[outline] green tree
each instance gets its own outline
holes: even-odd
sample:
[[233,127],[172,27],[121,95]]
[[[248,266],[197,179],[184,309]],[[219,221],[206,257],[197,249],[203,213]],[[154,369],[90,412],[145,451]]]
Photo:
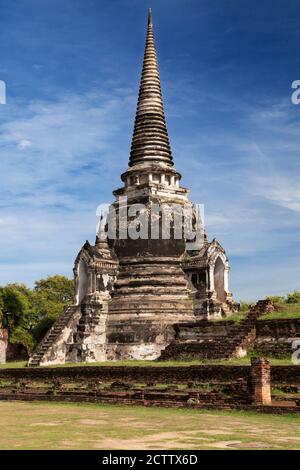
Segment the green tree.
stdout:
[[24,346],[29,354],[32,348],[33,344],[32,329],[35,324],[37,319],[31,307],[32,293],[24,284],[9,284],[0,288],[0,299],[1,321],[2,325],[8,330],[9,338],[9,342],[12,344],[20,343]]
[[36,281],[33,291],[33,308],[40,321],[36,325],[33,331],[34,338],[36,342],[40,341],[55,321],[63,312],[66,306],[73,303],[74,293],[74,281],[64,276],[59,275],[55,275]]
[[9,284],[6,286],[0,288],[1,305],[2,315],[2,323],[4,327],[8,329],[10,334],[16,326],[21,326],[25,323],[30,312],[30,302],[29,297],[26,293],[24,289],[24,285],[20,286],[16,284]]
[[9,340],[10,344],[22,344],[26,349],[29,356],[34,346],[34,341],[32,332],[27,330],[22,327],[19,326],[15,328],[14,329],[10,335]]
[[8,329],[9,337],[9,342],[13,344],[22,344],[27,350],[29,355],[36,342],[40,341],[56,319],[63,313],[65,307],[73,301],[74,282],[66,277],[60,275],[57,275],[36,281],[34,289],[29,289],[25,284],[9,284],[0,288],[0,322],[4,327]]
[[43,338],[49,330],[55,321],[57,317],[55,317],[48,315],[41,319],[36,326],[33,331],[33,339],[35,344],[38,344]]
[[59,275],[53,275],[55,276],[50,276],[45,279],[40,280],[35,282],[34,291],[42,295],[43,297],[52,302],[64,304],[72,303],[74,295],[74,281],[70,279],[65,276]]

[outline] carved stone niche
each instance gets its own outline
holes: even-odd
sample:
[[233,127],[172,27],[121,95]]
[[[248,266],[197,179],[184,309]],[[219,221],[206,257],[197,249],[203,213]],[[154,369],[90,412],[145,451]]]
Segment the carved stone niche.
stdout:
[[223,316],[228,316],[235,310],[231,292],[230,293],[228,285],[229,263],[225,251],[216,239],[209,243],[205,238],[204,242],[200,249],[192,252],[192,255],[187,254],[183,264],[184,270],[189,281],[193,298],[195,315],[201,319],[214,319]]

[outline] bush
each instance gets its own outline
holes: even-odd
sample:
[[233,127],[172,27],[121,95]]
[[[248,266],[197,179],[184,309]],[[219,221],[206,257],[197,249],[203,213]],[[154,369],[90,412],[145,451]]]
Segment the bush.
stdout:
[[282,304],[286,301],[285,297],[281,296],[269,296],[265,298],[267,299],[265,300],[269,300],[275,304]]
[[33,348],[34,342],[31,334],[29,331],[25,330],[21,327],[16,327],[13,331],[10,336],[9,341],[12,344],[16,344],[16,345],[20,344],[25,347],[26,350],[27,352],[29,356]]
[[295,290],[294,292],[287,295],[287,299],[286,302],[290,304],[293,303],[300,303],[300,291]]
[[239,312],[247,312],[249,309],[249,304],[246,302],[241,301],[240,303]]

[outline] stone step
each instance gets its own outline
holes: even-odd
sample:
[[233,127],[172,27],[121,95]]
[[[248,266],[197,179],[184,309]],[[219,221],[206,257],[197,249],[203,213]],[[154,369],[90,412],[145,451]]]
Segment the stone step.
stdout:
[[229,326],[229,330],[227,335],[218,335],[211,339],[208,339],[200,342],[199,339],[185,341],[183,340],[178,340],[169,346],[162,352],[161,359],[181,357],[188,357],[189,352],[194,357],[210,359],[228,358],[233,357],[239,347],[245,347],[245,345],[253,341],[256,326],[255,323],[257,318],[260,314],[257,312],[250,312],[247,317],[238,324]]
[[32,366],[39,365],[44,355],[49,349],[59,335],[72,317],[76,311],[78,307],[76,306],[71,306],[66,308],[64,312],[60,318],[58,318],[44,338],[39,345],[31,357],[29,361],[29,365]]

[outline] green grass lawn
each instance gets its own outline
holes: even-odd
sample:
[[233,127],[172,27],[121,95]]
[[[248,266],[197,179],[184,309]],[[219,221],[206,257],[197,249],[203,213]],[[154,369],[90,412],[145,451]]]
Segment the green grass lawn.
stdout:
[[300,318],[300,303],[291,304],[283,303],[282,304],[278,304],[277,308],[279,308],[277,310],[271,313],[264,315],[263,316],[259,318],[259,320],[280,319],[296,318]]
[[21,368],[26,367],[27,363],[26,361],[16,361],[14,362],[1,363],[0,365],[0,369],[7,368]]
[[300,449],[300,415],[290,415],[278,416],[241,412],[227,412],[179,409],[132,407],[91,404],[77,404],[30,402],[4,402],[0,403],[0,450],[11,449],[93,449],[118,450],[153,449],[172,450],[192,449]]
[[249,312],[250,311],[242,311],[234,313],[233,314],[227,317],[221,317],[211,321],[214,322],[219,323],[217,322],[232,321],[238,323],[240,323],[240,321],[244,320]]
[[[242,358],[222,359],[208,360],[202,359],[204,360],[178,361],[147,361],[139,360],[123,361],[107,362],[85,363],[68,363],[63,365],[53,366],[54,367],[69,367],[92,366],[139,366],[143,367],[147,366],[154,367],[168,367],[202,365],[208,364],[237,365],[250,365],[251,360],[252,359],[248,356]],[[280,359],[274,358],[270,358],[270,363],[274,365],[282,365],[286,364],[291,365],[292,363],[290,358],[284,358]]]
[[[228,360],[224,359],[214,360],[204,360],[178,361],[146,361],[138,360],[124,361],[84,363],[68,363],[60,365],[48,366],[40,366],[43,367],[81,367],[85,366],[89,367],[94,366],[106,366],[104,367],[120,366],[159,367],[164,367],[187,366],[211,364],[234,365],[249,365],[251,360],[250,355],[242,358],[233,358]],[[27,363],[23,361],[18,362],[9,362],[4,364],[0,364],[0,369],[11,368],[22,368],[26,367]],[[269,358],[271,365],[292,365],[290,358]]]
[[[276,311],[266,314],[265,314],[258,318],[260,321],[272,319],[281,319],[296,318],[300,318],[300,303],[288,304],[289,303],[276,304]],[[224,321],[233,321],[238,323],[242,320],[245,319],[249,311],[241,311],[233,314],[225,318],[221,318],[214,320],[215,322]]]

